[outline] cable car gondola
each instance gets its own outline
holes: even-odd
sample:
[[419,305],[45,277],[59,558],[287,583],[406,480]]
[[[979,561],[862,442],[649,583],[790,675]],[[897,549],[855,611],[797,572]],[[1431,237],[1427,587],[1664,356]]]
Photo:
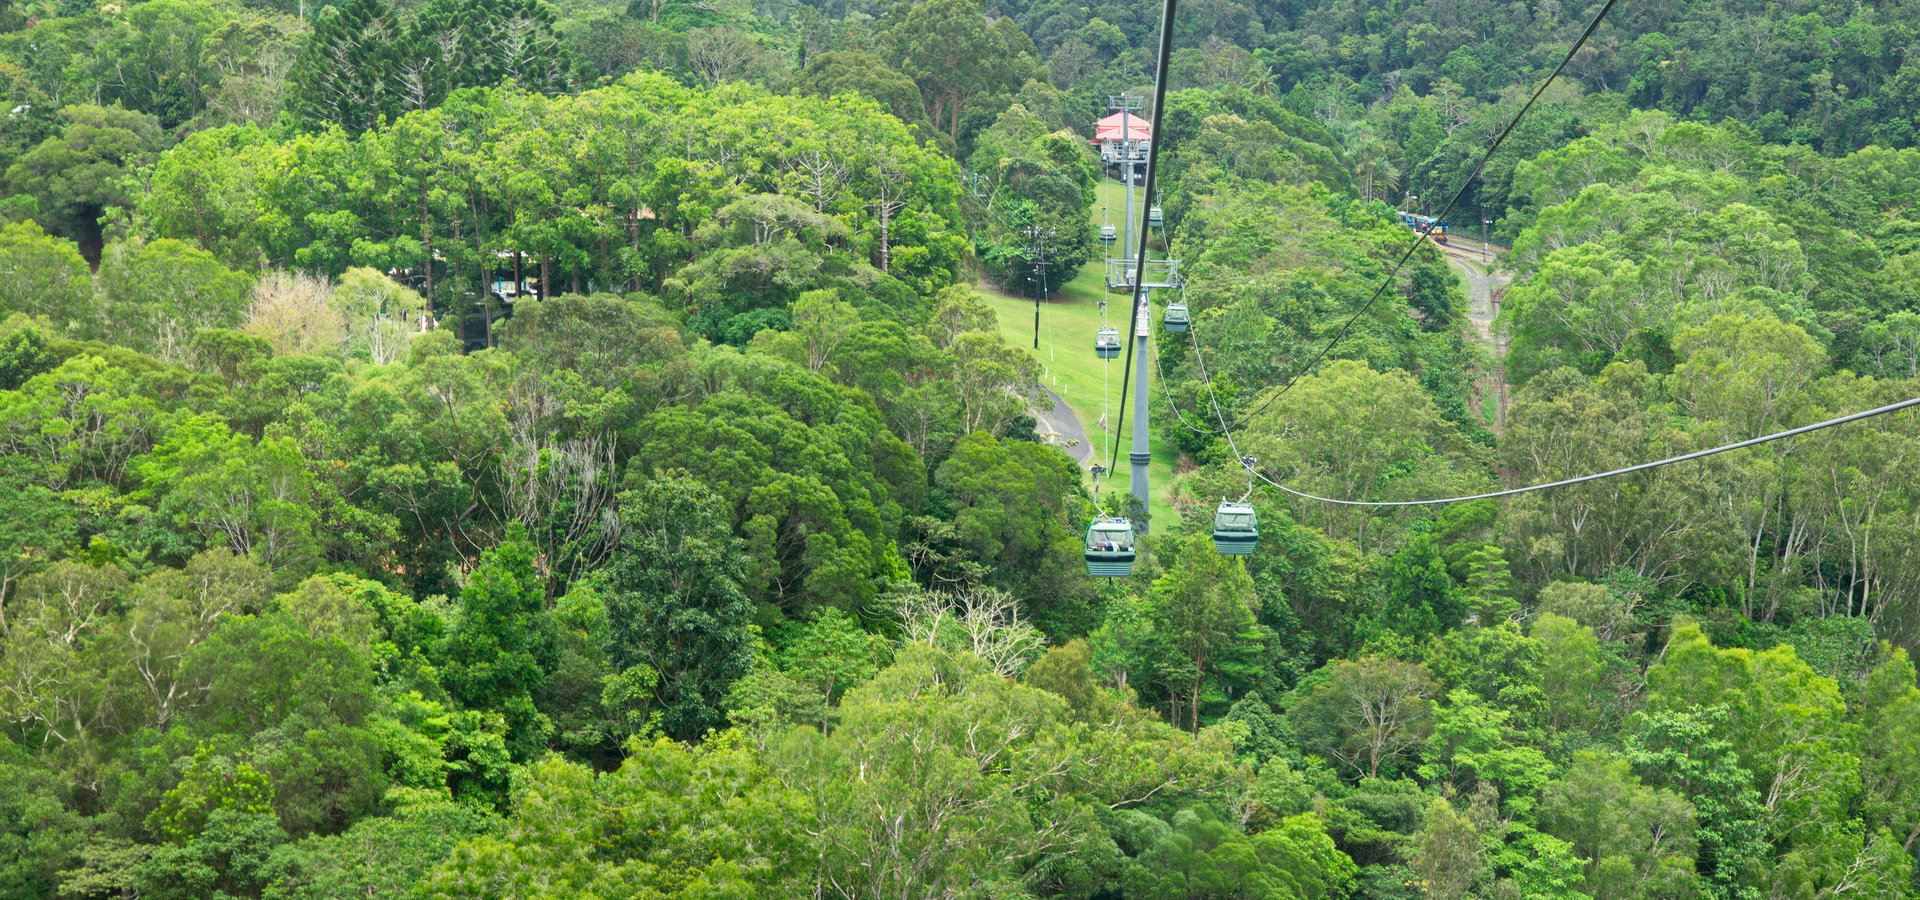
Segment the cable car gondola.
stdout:
[[1168,332],[1179,333],[1184,333],[1189,330],[1191,321],[1189,312],[1185,303],[1180,301],[1168,303],[1163,316],[1163,326]]
[[1149,212],[1148,223],[1151,228],[1159,229],[1164,227],[1164,218],[1162,208],[1158,205],[1150,207]]
[[1112,245],[1116,243],[1117,239],[1117,230],[1115,226],[1111,224],[1102,224],[1099,230],[1099,241],[1104,245]]
[[1118,329],[1111,327],[1103,327],[1098,332],[1095,343],[1095,347],[1098,358],[1103,359],[1114,359],[1120,356],[1121,346],[1118,335]]
[[1084,556],[1089,576],[1098,577],[1126,577],[1130,575],[1135,556],[1133,527],[1129,519],[1121,517],[1097,518],[1090,524],[1086,534]]
[[1217,552],[1226,555],[1250,555],[1255,551],[1259,536],[1256,513],[1252,505],[1244,502],[1223,501],[1218,507],[1213,527],[1213,536]]

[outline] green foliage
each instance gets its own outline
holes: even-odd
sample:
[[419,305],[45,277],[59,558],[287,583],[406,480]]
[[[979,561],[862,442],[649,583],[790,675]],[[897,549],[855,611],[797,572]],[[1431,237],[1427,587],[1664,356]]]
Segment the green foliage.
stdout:
[[1278,900],[1343,897],[1347,892],[1358,869],[1326,836],[1321,822],[1311,814],[1285,818],[1276,828],[1245,835],[1204,806],[1184,810],[1173,817],[1170,828],[1162,825],[1157,838],[1140,849],[1123,875],[1127,897],[1210,898],[1270,898]]
[[15,390],[32,377],[51,369],[55,362],[47,349],[45,339],[38,329],[23,323],[19,317],[10,317],[9,323],[21,326],[7,332],[0,339],[0,388]]
[[165,439],[132,464],[144,487],[135,497],[151,501],[157,514],[169,525],[181,531],[198,530],[203,541],[243,555],[256,554],[265,564],[291,575],[311,564],[316,549],[314,532],[324,500],[295,443],[291,438],[269,438],[256,442],[232,431],[217,416],[196,416],[167,425]]
[[1476,895],[1492,874],[1485,852],[1484,819],[1480,809],[1470,808],[1464,816],[1444,798],[1434,797],[1427,806],[1424,826],[1413,836],[1408,860],[1413,870],[1419,874],[1424,896],[1454,900]]
[[[54,334],[88,336],[96,329],[90,274],[86,262],[72,242],[46,234],[38,225],[31,221],[0,225],[0,315],[19,313],[47,319]],[[0,381],[9,390],[19,387],[19,382]]]
[[887,652],[885,639],[865,633],[849,615],[835,608],[825,608],[787,642],[783,651],[785,672],[798,683],[815,691],[824,706],[836,702],[845,691],[874,678]]
[[1740,766],[1730,741],[1712,738],[1713,727],[1725,716],[1721,709],[1647,715],[1639,721],[1626,749],[1628,758],[1648,782],[1677,793],[1692,805],[1697,820],[1694,836],[1706,865],[1696,865],[1706,895],[1718,897],[1743,896],[1762,872],[1761,861],[1768,852],[1765,836],[1765,811],[1761,798],[1751,785],[1754,774]]
[[421,883],[431,897],[541,897],[554,895],[665,895],[676,892],[711,895],[787,895],[804,886],[813,860],[805,835],[791,825],[809,813],[808,797],[775,779],[740,742],[720,739],[693,749],[664,740],[635,743],[619,771],[602,775],[556,758],[530,766],[517,792],[516,811],[503,835],[477,837],[456,847],[451,858]]
[[1203,705],[1217,704],[1234,694],[1232,688],[1258,679],[1257,659],[1266,635],[1255,620],[1253,610],[1254,588],[1240,558],[1212,553],[1210,535],[1199,535],[1181,545],[1161,551],[1179,554],[1168,574],[1155,581],[1149,596],[1149,617],[1170,658],[1160,663],[1164,672],[1183,676],[1168,683],[1170,719],[1178,723],[1184,716],[1192,733],[1199,733]]
[[[1176,771],[1205,781],[1210,774],[1205,753],[1159,723],[1126,722],[1119,730],[1064,723],[1065,699],[1049,692],[1009,682],[969,655],[944,653],[923,645],[909,645],[874,682],[850,692],[841,705],[841,724],[829,736],[798,728],[768,751],[771,762],[814,798],[806,831],[820,836],[822,856],[816,876],[863,892],[968,890],[969,885],[1013,884],[1031,859],[1097,828],[1088,804],[1131,805]],[[882,864],[887,860],[913,860],[911,865]]]
[[[160,124],[151,116],[127,109],[75,104],[59,111],[65,123],[58,136],[49,138],[11,163],[4,176],[11,192],[33,197],[43,223],[59,235],[85,244],[97,254],[101,232],[99,220],[113,208],[126,206],[131,196],[126,180],[134,170],[149,164],[161,148]],[[38,277],[58,276],[58,269]],[[165,4],[177,8],[186,4]]]
[[391,816],[368,817],[341,834],[311,837],[275,850],[276,877],[261,896],[275,900],[303,900],[406,892],[449,857],[461,841],[499,833],[501,821],[471,806],[440,801],[409,802],[401,804]]
[[177,240],[162,239],[150,242],[115,243],[105,250],[96,282],[106,334],[114,342],[175,363],[185,358],[191,338],[200,330],[239,326],[246,313],[250,281],[243,275],[228,269],[207,252]]
[[[346,80],[381,77],[396,22],[374,2],[326,7],[295,80],[293,106],[313,121],[351,121],[346,131],[324,131],[273,142],[254,129],[234,128],[198,135],[161,159],[143,209],[160,235],[196,239],[230,266],[265,258],[283,267],[337,274],[355,265],[398,270],[447,317],[467,317],[490,291],[523,282],[548,299],[560,288],[661,292],[693,311],[713,309],[717,318],[701,332],[719,337],[731,315],[758,315],[757,324],[734,323],[732,343],[744,344],[762,324],[778,319],[760,293],[775,289],[787,301],[806,289],[836,285],[898,305],[908,291],[925,297],[956,280],[967,248],[959,223],[957,168],[871,101],[846,94],[831,100],[772,95],[758,89],[690,90],[661,77],[634,76],[594,91],[549,99],[524,77],[515,87],[453,93],[438,107],[386,112],[388,124],[377,127],[382,91]],[[810,225],[735,247],[737,225],[750,232],[748,210],[728,207],[769,195],[805,206]],[[465,338],[487,344],[489,325],[474,312]],[[344,65],[319,48],[338,38],[350,59]],[[303,87],[308,70],[343,83]],[[661,291],[667,285],[698,285],[696,296]],[[665,143],[642,138],[667,131],[687,138]],[[500,52],[461,54],[479,66]],[[575,139],[586,142],[578,154],[554,149]],[[471,19],[482,29],[495,13],[481,11]],[[354,110],[307,109],[339,101]],[[535,21],[524,45],[539,43]]]
[[1594,898],[1628,898],[1694,895],[1699,889],[1694,869],[1694,810],[1685,798],[1673,792],[1644,785],[1626,760],[1595,751],[1578,751],[1569,770],[1542,790],[1539,823],[1544,830],[1570,843],[1573,855],[1585,860],[1586,887]]
[[220,809],[213,811],[203,829],[192,839],[183,843],[162,845],[132,869],[133,882],[139,896],[180,900],[192,898],[230,898],[257,897],[280,871],[275,851],[286,843],[286,835],[271,815]]
[[886,59],[920,86],[927,118],[956,142],[960,139],[962,119],[970,103],[983,94],[1010,92],[1038,73],[1039,64],[1032,41],[1009,19],[982,27],[983,5],[976,0],[930,0],[895,8],[879,38]]
[[[1323,497],[1379,499],[1469,493],[1482,482],[1472,466],[1473,450],[1443,418],[1427,396],[1405,373],[1374,371],[1358,361],[1343,360],[1300,382],[1255,419],[1260,432],[1244,442],[1244,452],[1257,456],[1272,477]],[[1295,516],[1334,537],[1350,539],[1364,547],[1395,537],[1392,515],[1296,499]]]
[[469,87],[490,87],[510,78],[523,89],[541,93],[558,92],[569,85],[571,60],[552,29],[556,20],[550,7],[528,0],[439,0],[405,14],[382,0],[354,0],[323,7],[314,20],[314,28],[289,76],[289,109],[302,124],[317,129],[335,125],[356,134],[408,112],[439,106],[452,91]]
[[1432,696],[1437,689],[1424,666],[1388,658],[1368,656],[1355,661],[1339,660],[1303,682],[1288,710],[1288,720],[1304,749],[1349,767],[1357,777],[1377,778],[1398,768],[1403,758],[1432,734]]
[[854,92],[875,100],[895,116],[915,129],[917,133],[930,137],[937,134],[924,106],[921,91],[914,81],[873,54],[853,49],[812,54],[802,69],[794,73],[789,87],[796,92],[826,98],[849,92]]
[[71,860],[72,846],[80,838],[84,827],[80,816],[64,804],[58,774],[36,764],[17,746],[9,742],[0,745],[4,760],[0,762],[0,860],[0,890],[16,896],[50,896],[59,880],[59,871]]
[[1509,711],[1488,705],[1469,692],[1457,689],[1449,693],[1445,704],[1434,709],[1432,730],[1422,751],[1427,762],[1420,767],[1422,777],[1451,784],[1461,795],[1468,795],[1485,785],[1497,789],[1502,799],[1535,796],[1553,768],[1541,750],[1523,744],[1515,735]]
[[1050,632],[1073,634],[1089,627],[1080,610],[1067,605],[1085,593],[1077,583],[1080,566],[1080,536],[1072,530],[1074,501],[1085,493],[1071,462],[1039,445],[995,438],[980,431],[960,439],[931,477],[935,502],[946,507],[954,554],[927,569],[924,576],[935,585],[963,580],[968,560],[990,571],[987,582],[1022,596],[1047,597],[1060,605],[1029,612]]
[[[621,511],[624,539],[603,579],[609,620],[607,654],[623,686],[618,689],[625,707],[646,700],[637,709],[644,723],[648,706],[659,706],[660,727],[668,734],[687,738],[699,735],[720,722],[719,698],[730,683],[746,673],[752,660],[748,629],[752,608],[743,590],[742,545],[732,532],[719,498],[699,480],[684,473],[666,472],[622,494]],[[643,676],[648,684],[632,683]]]
[[0,0],[0,171],[0,895],[73,897],[674,896],[1781,898],[1899,897],[1914,891],[1920,692],[1903,650],[1920,635],[1915,425],[1899,415],[1631,477],[1442,510],[1357,511],[1256,490],[1263,544],[1251,558],[1216,555],[1203,530],[1212,503],[1247,490],[1239,452],[1280,484],[1347,499],[1405,499],[1533,483],[1683,452],[1912,396],[1920,369],[1920,176],[1910,2],[1621,6],[1448,213],[1457,239],[1487,218],[1515,280],[1497,304],[1508,354],[1484,355],[1448,256],[1411,238],[1392,213],[1450,197],[1592,7],[1219,1],[1181,7],[1158,173],[1168,225],[1151,252],[1181,258],[1196,329],[1155,346],[1165,403],[1238,421],[1232,442],[1157,413],[1180,470],[1130,586],[1082,576],[1083,474],[1029,427],[1047,405],[1041,360],[1006,344],[970,273],[1025,289],[1043,237],[1048,292],[1083,303],[1101,175],[1083,138],[1108,97],[1146,84],[1153,8],[972,0],[792,5],[649,0],[625,10],[502,0],[88,4]]
[[515,527],[502,544],[485,553],[458,598],[461,615],[440,652],[445,659],[444,680],[453,698],[469,707],[503,711],[509,728],[508,745],[517,761],[532,758],[551,736],[552,720],[534,707],[533,694],[541,688],[557,662],[554,630],[546,604],[545,585],[536,572],[533,548],[526,542],[524,532]]
[[271,813],[273,790],[266,777],[248,763],[213,755],[209,748],[202,744],[182,774],[179,784],[165,793],[158,808],[147,818],[148,829],[177,844],[200,836],[212,815],[223,810],[252,816]]
[[977,251],[993,277],[1007,289],[1038,297],[1043,286],[1032,274],[1044,263],[1047,290],[1055,292],[1096,254],[1095,234],[1087,225],[1094,197],[1095,161],[1084,140],[1068,130],[1055,130],[1018,101],[999,116],[991,127],[977,136],[968,169],[984,177],[985,203],[990,210],[985,231],[976,236]]
[[379,742],[368,721],[377,708],[371,658],[373,616],[362,607],[355,611],[356,598],[335,594],[302,599],[302,592],[330,592],[334,589],[311,583],[311,588],[281,598],[278,610],[257,616],[228,615],[187,657],[185,673],[206,686],[202,701],[181,715],[185,728],[206,735],[245,735],[252,746],[251,760],[273,787],[274,808],[284,829],[296,835],[315,830],[336,830],[375,808],[386,787]]

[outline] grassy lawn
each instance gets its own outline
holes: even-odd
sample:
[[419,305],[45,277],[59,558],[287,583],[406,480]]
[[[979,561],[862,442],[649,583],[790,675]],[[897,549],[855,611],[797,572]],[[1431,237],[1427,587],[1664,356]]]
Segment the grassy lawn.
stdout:
[[[1043,307],[1039,350],[1033,348],[1033,300],[983,291],[983,296],[999,315],[1001,332],[1009,344],[1035,354],[1044,368],[1044,382],[1072,408],[1088,432],[1098,459],[1104,466],[1114,453],[1110,433],[1119,420],[1125,354],[1110,362],[1097,359],[1092,343],[1100,324],[1099,300],[1109,299],[1108,321],[1126,337],[1127,295],[1105,293],[1103,259],[1095,259],[1058,290]],[[1150,500],[1150,511],[1155,523],[1175,523],[1179,519],[1165,499],[1172,481],[1175,451],[1155,434],[1149,445],[1152,456],[1149,472],[1155,490]],[[1129,408],[1126,434],[1120,436],[1118,472],[1104,483],[1102,491],[1128,492],[1130,481],[1127,457],[1131,447],[1132,414]],[[1117,224],[1124,201],[1124,184],[1103,180],[1100,201],[1110,203],[1109,220]],[[1105,436],[1100,426],[1104,394],[1107,398]],[[1152,390],[1160,391],[1157,376],[1153,376]],[[1094,212],[1096,226],[1099,214],[1097,201]]]

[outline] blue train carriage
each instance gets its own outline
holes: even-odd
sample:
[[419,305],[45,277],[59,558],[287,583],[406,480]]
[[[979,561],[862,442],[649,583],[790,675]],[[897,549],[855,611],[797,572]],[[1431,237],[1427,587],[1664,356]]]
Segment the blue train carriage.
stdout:
[[1444,245],[1448,243],[1447,236],[1447,226],[1445,222],[1432,217],[1424,216],[1406,211],[1398,211],[1398,215],[1403,224],[1407,226],[1416,233],[1427,235],[1436,243]]

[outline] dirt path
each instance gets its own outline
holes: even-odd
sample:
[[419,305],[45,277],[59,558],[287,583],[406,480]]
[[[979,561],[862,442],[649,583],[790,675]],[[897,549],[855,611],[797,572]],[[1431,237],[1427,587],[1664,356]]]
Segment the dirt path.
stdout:
[[1503,432],[1509,401],[1510,387],[1505,377],[1504,362],[1508,347],[1507,338],[1494,332],[1492,326],[1499,313],[1499,303],[1504,296],[1511,277],[1509,273],[1496,269],[1490,272],[1476,241],[1475,248],[1443,247],[1449,264],[1464,276],[1469,286],[1469,317],[1482,344],[1492,350],[1493,370],[1476,388],[1480,396],[1494,399],[1492,429],[1496,434]]

